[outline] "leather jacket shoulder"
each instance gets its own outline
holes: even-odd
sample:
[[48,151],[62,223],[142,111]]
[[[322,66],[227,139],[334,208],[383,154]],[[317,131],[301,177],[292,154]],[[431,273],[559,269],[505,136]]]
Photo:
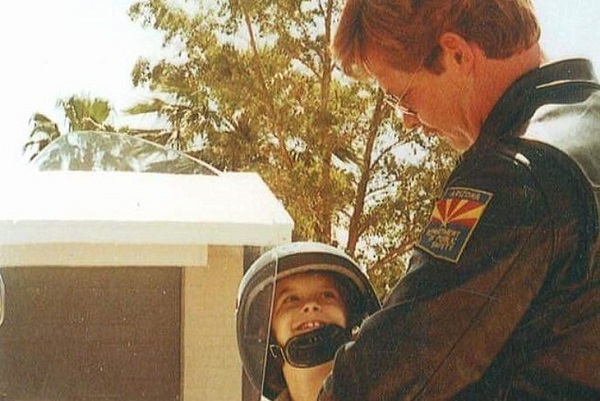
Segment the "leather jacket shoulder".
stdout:
[[413,254],[408,273],[393,290],[381,310],[366,321],[355,341],[338,352],[332,374],[324,387],[320,400],[441,400],[600,399],[600,352],[589,352],[600,349],[600,288],[595,257],[599,221],[597,200],[600,154],[599,90],[588,62],[584,60],[570,60],[540,68],[525,75],[506,92],[488,118],[476,143],[465,155],[449,179]]

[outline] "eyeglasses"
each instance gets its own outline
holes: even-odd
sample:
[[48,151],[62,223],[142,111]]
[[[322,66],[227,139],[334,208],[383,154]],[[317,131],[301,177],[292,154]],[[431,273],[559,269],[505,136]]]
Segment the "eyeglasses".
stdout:
[[420,71],[421,67],[419,67],[416,71],[412,73],[408,80],[406,85],[401,95],[399,96],[387,91],[384,94],[384,100],[387,104],[403,114],[404,115],[412,116],[416,116],[417,112],[413,110],[409,107],[404,104],[405,98],[416,74]]

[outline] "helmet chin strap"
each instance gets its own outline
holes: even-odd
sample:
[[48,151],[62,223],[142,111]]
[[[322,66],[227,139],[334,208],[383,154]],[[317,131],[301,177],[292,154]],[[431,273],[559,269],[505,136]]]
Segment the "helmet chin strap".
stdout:
[[289,339],[283,348],[276,344],[270,344],[270,351],[275,358],[282,358],[290,365],[297,368],[307,368],[317,366],[330,361],[334,358],[336,351],[351,338],[351,329],[345,329],[337,325],[330,324],[308,332],[300,334]]

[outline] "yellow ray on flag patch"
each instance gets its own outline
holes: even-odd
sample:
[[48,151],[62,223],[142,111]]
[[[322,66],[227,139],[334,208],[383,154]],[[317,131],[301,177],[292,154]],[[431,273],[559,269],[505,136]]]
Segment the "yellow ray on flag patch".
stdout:
[[491,193],[470,188],[452,187],[446,190],[443,197],[436,203],[431,215],[430,221],[423,231],[419,242],[418,247],[436,257],[453,262],[458,262],[470,238],[493,195]]

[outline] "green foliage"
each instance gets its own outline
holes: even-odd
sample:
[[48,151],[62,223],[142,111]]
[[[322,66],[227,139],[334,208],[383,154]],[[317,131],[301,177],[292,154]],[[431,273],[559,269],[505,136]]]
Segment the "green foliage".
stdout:
[[157,99],[130,109],[130,113],[157,113],[168,120],[171,130],[162,133],[163,143],[193,153],[223,171],[257,171],[281,200],[296,222],[294,239],[321,241],[341,245],[366,267],[380,294],[385,294],[404,271],[406,255],[426,220],[439,187],[455,158],[448,149],[416,132],[405,132],[401,122],[382,101],[382,93],[371,85],[346,80],[333,65],[328,46],[342,3],[338,0],[305,1],[293,0],[216,0],[208,4],[200,0],[185,2],[185,10],[166,0],[143,0],[130,7],[130,17],[146,27],[162,32],[168,56],[157,62],[140,59],[132,72],[133,84],[153,90]]
[[105,131],[114,132],[114,128],[105,122],[111,114],[112,109],[108,101],[100,98],[91,98],[76,96],[72,96],[66,99],[58,99],[57,106],[63,108],[67,121],[69,132],[86,130]]
[[[115,128],[106,122],[112,112],[112,108],[109,101],[102,99],[74,95],[68,98],[58,100],[56,106],[64,111],[68,132],[86,130],[115,132]],[[30,120],[33,127],[28,139],[23,148],[23,152],[30,161],[32,159],[51,142],[62,134],[58,125],[48,117],[40,113],[34,113]]]
[[34,113],[29,121],[33,126],[33,127],[28,139],[23,148],[23,152],[29,160],[33,159],[42,149],[55,139],[61,135],[60,129],[56,123],[46,116],[40,113]]

